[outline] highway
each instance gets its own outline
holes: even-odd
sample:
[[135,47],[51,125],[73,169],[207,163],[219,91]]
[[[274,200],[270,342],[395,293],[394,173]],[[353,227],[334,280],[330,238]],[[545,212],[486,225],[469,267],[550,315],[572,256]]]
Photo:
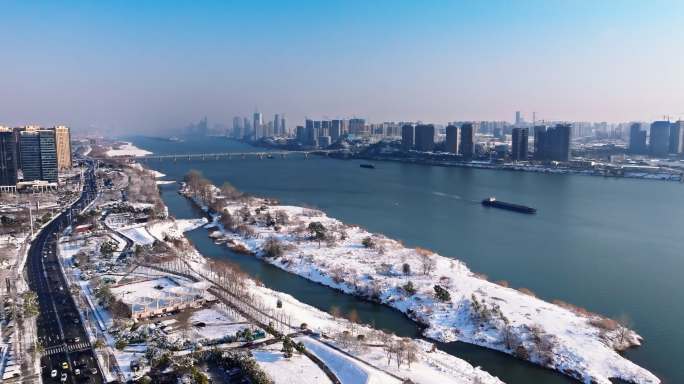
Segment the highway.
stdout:
[[94,383],[99,384],[105,382],[95,359],[95,355],[80,317],[75,303],[60,267],[56,252],[57,239],[60,231],[70,225],[70,220],[96,196],[96,183],[93,164],[89,163],[88,169],[84,174],[84,183],[81,196],[70,208],[66,209],[40,232],[30,247],[26,266],[30,289],[38,294],[40,313],[37,320],[38,338],[45,350],[41,359],[41,375],[44,383]]

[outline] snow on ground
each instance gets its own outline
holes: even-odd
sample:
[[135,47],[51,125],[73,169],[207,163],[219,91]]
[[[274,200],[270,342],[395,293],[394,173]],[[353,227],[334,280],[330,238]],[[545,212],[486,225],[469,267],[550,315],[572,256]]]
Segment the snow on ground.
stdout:
[[134,242],[141,245],[149,245],[154,243],[155,239],[147,230],[144,225],[136,225],[132,226],[126,227],[117,230],[122,234],[127,237]]
[[167,236],[174,239],[182,237],[184,232],[195,229],[207,223],[206,217],[199,219],[175,219],[177,220],[170,219],[154,222],[148,225],[147,226],[147,231],[155,238],[161,241],[163,241]]
[[[640,337],[632,331],[626,332],[624,340],[616,341],[619,329],[607,332],[592,325],[599,317],[549,303],[514,289],[489,282],[470,271],[463,262],[426,251],[407,248],[398,242],[380,235],[370,233],[359,227],[347,225],[327,216],[322,212],[300,207],[270,205],[264,200],[255,198],[250,201],[251,216],[258,216],[254,208],[265,207],[272,217],[279,211],[285,212],[289,218],[289,225],[282,225],[278,232],[264,225],[251,225],[257,234],[247,239],[235,233],[224,231],[225,238],[258,254],[269,237],[275,237],[290,248],[278,259],[264,258],[270,263],[295,274],[351,294],[372,297],[405,313],[415,320],[427,325],[425,335],[444,342],[459,340],[510,353],[527,354],[529,360],[552,368],[585,381],[593,380],[602,384],[610,384],[609,378],[620,378],[631,382],[652,384],[661,382],[652,373],[628,360],[615,351],[612,346],[640,343]],[[321,222],[329,233],[338,233],[335,243],[328,245],[309,240],[308,224],[312,222]],[[442,301],[435,299],[434,285],[439,285],[449,292],[450,299]],[[240,217],[239,211],[245,204],[241,202],[234,202],[226,208],[235,217]],[[408,295],[402,287],[410,280],[417,293]],[[373,239],[374,246],[366,247],[361,244],[365,238]],[[404,263],[411,269],[407,276],[403,271]],[[429,264],[426,274],[424,266]]]
[[220,339],[228,335],[233,335],[244,328],[248,328],[249,324],[242,319],[229,314],[225,311],[215,306],[214,307],[202,309],[193,313],[189,320],[191,324],[195,324],[199,322],[206,324],[203,327],[193,326],[193,332],[195,339],[202,339],[213,340]]
[[303,342],[307,349],[321,360],[332,370],[342,383],[347,384],[398,384],[402,382],[384,372],[369,366],[351,358],[309,337],[300,337],[295,340]]
[[131,306],[133,313],[155,310],[174,306],[179,304],[193,301],[196,295],[202,295],[206,299],[212,299],[211,295],[205,292],[206,284],[201,282],[197,283],[182,278],[165,276],[157,278],[130,283],[110,288],[111,292],[125,303]]
[[[433,344],[423,340],[416,340],[420,349],[418,361],[412,364],[409,370],[405,365],[400,369],[393,364],[387,365],[385,354],[382,348],[372,347],[359,350],[352,350],[348,352],[383,369],[391,372],[400,377],[407,377],[417,383],[428,384],[432,383],[449,384],[482,383],[501,384],[502,382],[479,368],[474,367],[463,360],[439,350],[432,351]],[[325,312],[299,301],[289,294],[275,291],[262,286],[251,284],[249,290],[264,303],[282,303],[282,308],[291,318],[292,323],[298,325],[306,322],[309,329],[331,335],[349,328],[350,324],[346,319],[336,318]],[[369,327],[361,325],[356,325],[356,333],[361,334],[368,334],[373,330]]]
[[122,144],[118,149],[112,148],[106,152],[106,155],[110,157],[125,156],[131,156],[135,157],[144,156],[152,154],[152,152],[145,150],[139,148],[129,142]]
[[[332,382],[326,375],[318,366],[307,357],[303,355],[295,354],[290,358],[285,358],[281,351],[282,343],[278,343],[268,347],[268,349],[253,350],[252,353],[258,363],[274,381],[277,384],[291,384],[295,383],[320,384],[327,384]],[[306,381],[303,381],[305,377]]]

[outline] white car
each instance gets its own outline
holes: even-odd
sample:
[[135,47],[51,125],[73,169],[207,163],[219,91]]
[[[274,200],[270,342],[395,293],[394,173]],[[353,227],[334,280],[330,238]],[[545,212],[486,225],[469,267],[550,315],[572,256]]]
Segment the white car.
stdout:
[[61,376],[60,381],[62,382],[66,382],[67,380],[67,375],[66,373],[62,373]]
[[80,369],[79,370],[78,368],[74,370],[74,374],[76,375],[80,375],[81,372]]
[[51,372],[51,378],[56,378],[58,373],[57,370],[53,369]]

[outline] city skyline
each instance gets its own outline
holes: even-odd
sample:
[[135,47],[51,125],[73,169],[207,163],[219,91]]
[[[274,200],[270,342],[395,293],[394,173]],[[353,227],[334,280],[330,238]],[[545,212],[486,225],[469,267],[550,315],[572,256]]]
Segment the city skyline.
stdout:
[[[684,78],[679,72],[684,56],[678,49],[684,32],[671,28],[684,13],[681,3],[664,1],[646,4],[636,2],[570,3],[536,1],[512,3],[327,2],[323,4],[303,1],[285,4],[270,2],[247,4],[210,2],[201,6],[149,2],[141,5],[84,3],[57,4],[25,2],[4,4],[6,30],[0,41],[14,59],[0,63],[0,123],[7,125],[44,124],[59,122],[82,132],[86,130],[104,133],[159,132],[164,129],[181,127],[203,115],[228,125],[233,117],[258,106],[264,114],[283,113],[292,121],[303,121],[306,116],[360,116],[370,121],[419,121],[446,123],[455,120],[511,120],[518,109],[529,122],[534,110],[539,120],[624,122],[661,120],[667,114],[675,121],[684,115]],[[42,21],[47,18],[60,21],[57,26]]]

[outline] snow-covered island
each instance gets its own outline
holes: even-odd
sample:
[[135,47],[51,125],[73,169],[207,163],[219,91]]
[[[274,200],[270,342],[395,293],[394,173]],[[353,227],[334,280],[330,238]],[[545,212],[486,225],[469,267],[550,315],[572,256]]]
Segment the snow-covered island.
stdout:
[[509,288],[505,282],[494,283],[469,270],[463,262],[419,248],[408,248],[397,241],[336,220],[315,209],[281,205],[270,199],[247,196],[229,185],[218,188],[212,185],[198,173],[190,172],[180,192],[211,213],[218,231],[211,236],[238,252],[252,254],[282,269],[330,287],[396,308],[425,327],[424,334],[432,339],[445,342],[458,340],[501,351],[560,372],[587,383],[610,384],[613,378],[641,384],[661,383],[656,376],[617,353],[640,344],[642,337],[619,322],[560,301],[548,302],[538,298],[529,290]]
[[133,143],[129,142],[122,142],[118,143],[115,143],[112,148],[106,151],[106,156],[111,157],[140,157],[152,154],[152,152],[136,147]]
[[[98,169],[98,177],[107,179],[112,187],[101,189],[95,201],[79,218],[79,225],[65,230],[60,240],[57,253],[71,286],[79,286],[85,300],[84,307],[92,314],[83,320],[92,341],[97,338],[99,360],[112,362],[110,369],[102,369],[108,380],[158,382],[161,376],[186,383],[226,382],[226,378],[247,378],[254,384],[324,383],[373,384],[502,384],[501,380],[459,358],[439,350],[427,340],[398,337],[366,325],[330,314],[301,302],[289,295],[267,288],[225,260],[205,258],[183,234],[208,222],[205,218],[181,220],[171,217],[156,188],[156,179],[161,173],[148,170],[136,163],[105,163]],[[126,199],[122,199],[122,190],[126,191]]]

